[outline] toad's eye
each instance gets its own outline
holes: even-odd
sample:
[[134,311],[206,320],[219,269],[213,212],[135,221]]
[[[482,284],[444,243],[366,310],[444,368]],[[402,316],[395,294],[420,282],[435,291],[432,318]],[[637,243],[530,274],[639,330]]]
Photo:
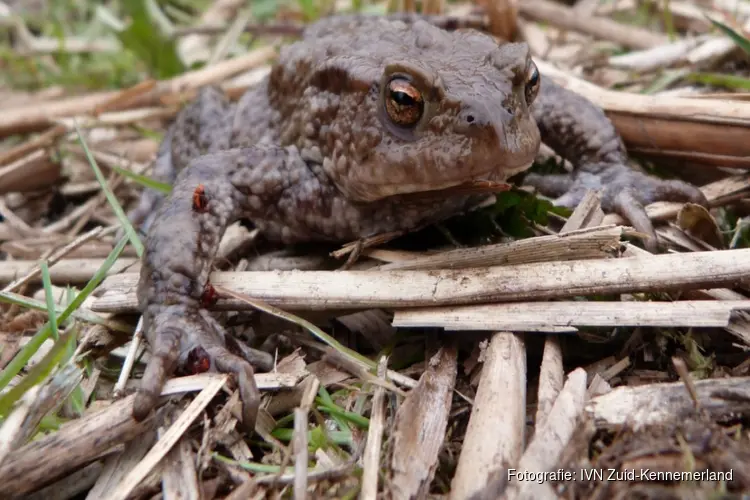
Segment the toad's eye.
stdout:
[[424,109],[424,101],[421,93],[413,84],[403,77],[395,77],[388,82],[385,97],[385,108],[390,119],[397,125],[403,127],[411,127],[417,124],[423,115]]
[[527,105],[531,105],[537,96],[540,85],[540,75],[537,66],[531,61],[528,67],[525,84],[525,96]]

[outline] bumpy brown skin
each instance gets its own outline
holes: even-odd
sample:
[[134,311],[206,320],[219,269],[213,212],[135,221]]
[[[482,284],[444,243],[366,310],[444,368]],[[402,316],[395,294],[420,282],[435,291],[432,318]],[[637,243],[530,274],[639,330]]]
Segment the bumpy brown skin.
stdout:
[[[699,191],[688,184],[662,181],[628,170],[623,144],[600,109],[545,79],[532,107],[527,101],[534,98],[531,57],[525,44],[499,44],[479,32],[448,32],[420,20],[408,24],[380,17],[328,18],[308,28],[302,41],[285,47],[269,78],[232,106],[217,89],[207,89],[179,115],[160,150],[154,173],[162,181],[174,182],[172,194],[162,203],[156,194],[147,191],[131,218],[150,223],[138,291],[146,334],[153,352],[136,399],[133,415],[142,420],[154,407],[165,380],[178,366],[237,373],[244,406],[244,424],[253,428],[260,400],[249,361],[227,339],[202,302],[217,247],[227,225],[240,218],[252,219],[269,238],[287,242],[315,240],[347,241],[436,222],[467,209],[478,200],[473,196],[412,200],[408,194],[445,188],[474,180],[501,181],[528,168],[538,151],[541,131],[543,139],[578,167],[571,177],[530,178],[539,187],[562,194],[561,203],[573,207],[587,188],[602,186],[605,209],[618,211],[641,226],[651,227],[640,205],[658,199],[687,199],[704,202]],[[386,109],[388,81],[394,73],[406,75],[424,100],[424,116],[413,126],[396,126]],[[160,210],[150,217],[153,208],[161,203]]]

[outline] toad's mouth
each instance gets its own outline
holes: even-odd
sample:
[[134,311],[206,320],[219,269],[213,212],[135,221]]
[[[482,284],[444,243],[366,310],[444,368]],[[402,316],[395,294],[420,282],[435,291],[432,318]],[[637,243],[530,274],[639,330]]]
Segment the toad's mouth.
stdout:
[[484,194],[493,194],[509,190],[512,186],[505,182],[500,182],[488,180],[475,180],[443,188],[429,190],[417,191],[409,193],[404,193],[403,196],[411,200],[442,199],[450,197]]
[[380,186],[380,199],[393,196],[399,196],[407,200],[443,199],[451,197],[499,193],[511,189],[511,184],[504,182],[509,178],[528,169],[532,162],[516,168],[506,168],[501,171],[493,170],[469,180],[455,180],[439,183],[435,182],[428,185],[420,184],[401,184],[390,186]]

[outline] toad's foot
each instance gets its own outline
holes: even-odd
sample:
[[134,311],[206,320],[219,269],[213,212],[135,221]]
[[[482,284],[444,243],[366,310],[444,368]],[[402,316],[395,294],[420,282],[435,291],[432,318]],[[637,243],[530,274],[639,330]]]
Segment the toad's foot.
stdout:
[[[657,250],[657,237],[644,206],[657,201],[691,202],[705,206],[709,204],[704,194],[696,186],[677,180],[664,180],[635,171],[624,165],[612,165],[595,168],[577,170],[570,174],[547,175],[527,174],[524,183],[536,188],[544,195],[556,197],[555,205],[571,208],[577,206],[587,191],[592,189],[601,191],[601,203],[603,211],[616,213],[622,216],[639,231],[650,236],[645,244],[650,251]],[[590,170],[599,171],[594,175]]]
[[219,324],[203,309],[195,309],[185,305],[160,306],[149,324],[149,341],[153,350],[134,402],[133,416],[138,420],[145,419],[157,403],[166,378],[177,371],[187,374],[193,374],[211,371],[234,374],[238,383],[242,405],[242,425],[249,433],[254,429],[260,402],[260,394],[256,384],[251,363],[242,350],[230,352],[233,342],[227,342],[228,337]]

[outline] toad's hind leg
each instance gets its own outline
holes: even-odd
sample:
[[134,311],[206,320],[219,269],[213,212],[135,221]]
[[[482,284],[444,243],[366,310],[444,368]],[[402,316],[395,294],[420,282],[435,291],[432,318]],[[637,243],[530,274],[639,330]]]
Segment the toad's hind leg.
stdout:
[[[161,204],[165,196],[163,192],[155,189],[145,188],[142,192],[137,205],[127,215],[129,220],[134,226],[139,227],[145,233],[153,221],[157,209]],[[171,185],[173,182],[177,172],[173,165],[171,150],[172,146],[172,135],[175,127],[171,127],[167,132],[157,152],[157,156],[154,162],[152,170],[151,178],[156,181]]]
[[[204,154],[229,149],[231,136],[232,106],[221,90],[215,87],[202,88],[196,99],[180,112],[168,130],[157,152],[150,178],[161,183],[172,185],[178,173],[186,167],[190,161]],[[136,207],[128,213],[128,219],[145,234],[155,218],[157,210],[166,196],[162,191],[145,188]]]

